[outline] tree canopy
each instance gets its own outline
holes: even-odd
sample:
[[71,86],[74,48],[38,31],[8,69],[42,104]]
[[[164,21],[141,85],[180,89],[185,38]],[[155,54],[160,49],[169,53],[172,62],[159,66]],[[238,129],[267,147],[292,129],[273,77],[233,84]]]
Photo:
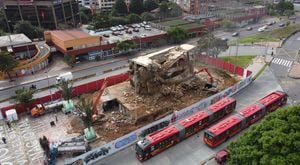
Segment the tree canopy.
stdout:
[[300,160],[300,127],[299,123],[300,119],[300,106],[299,105],[295,106],[289,107],[279,109],[275,112],[269,115],[264,119],[260,123],[253,126],[244,134],[236,141],[231,143],[229,146],[230,153],[229,164],[251,164],[274,165],[299,164]]
[[140,16],[136,14],[132,13],[127,16],[129,23],[140,23],[142,20]]
[[136,48],[136,46],[137,46],[135,42],[128,40],[127,40],[117,43],[117,48],[122,51],[127,51],[127,50]]
[[144,8],[144,10],[149,12],[159,7],[159,5],[153,0],[145,0],[143,4]]
[[205,52],[207,55],[216,56],[221,52],[226,50],[228,49],[228,45],[226,40],[223,40],[219,38],[217,38],[212,34],[209,33],[209,34],[204,35],[197,43],[197,47],[200,53]]
[[21,21],[17,22],[14,26],[14,29],[15,33],[22,33],[26,35],[28,37],[32,39],[37,37],[38,34],[36,33],[38,33],[36,27],[35,27],[28,21]]
[[22,88],[21,89],[17,89],[15,92],[16,95],[15,100],[20,103],[23,104],[26,108],[28,104],[29,103],[31,102],[33,98],[34,90],[30,89]]
[[10,80],[11,80],[11,76],[9,72],[11,71],[18,66],[18,62],[9,52],[1,51],[0,54],[0,71],[1,71],[7,74]]
[[61,91],[62,97],[63,98],[65,98],[63,99],[67,101],[70,100],[72,97],[72,83],[68,82],[70,81],[65,81],[63,80],[58,84],[57,88]]
[[143,8],[143,1],[141,0],[131,0],[130,5],[130,12],[132,13],[139,14],[143,13],[144,9]]
[[74,66],[75,62],[76,61],[75,56],[71,55],[65,55],[63,60],[64,60],[65,63],[72,67]]
[[279,11],[280,15],[283,15],[286,10],[290,10],[292,11],[294,10],[294,6],[292,2],[288,1],[281,1],[274,7]]
[[147,21],[151,21],[156,19],[154,15],[149,12],[144,12],[143,14],[142,12],[141,18],[142,16],[142,20]]
[[91,99],[83,97],[82,96],[76,106],[77,109],[80,110],[83,115],[82,117],[81,115],[82,120],[83,120],[86,127],[89,128],[91,126],[92,122],[92,114],[93,116],[92,111],[93,101]]
[[127,4],[126,6],[125,0],[116,0],[115,5],[114,3],[112,11],[114,11],[119,15],[126,15],[128,12]]
[[167,31],[168,39],[170,43],[174,43],[176,44],[181,43],[187,38],[187,34],[186,30],[180,27],[175,27],[171,28]]

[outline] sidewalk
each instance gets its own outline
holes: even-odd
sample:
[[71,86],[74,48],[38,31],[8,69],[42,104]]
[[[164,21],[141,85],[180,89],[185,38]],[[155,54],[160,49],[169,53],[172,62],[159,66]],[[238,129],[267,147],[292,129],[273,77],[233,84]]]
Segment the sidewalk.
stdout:
[[290,69],[288,73],[288,77],[296,79],[300,79],[300,63],[296,62],[294,62],[294,63]]
[[264,67],[265,63],[265,60],[263,56],[258,56],[254,58],[252,62],[246,69],[251,71],[252,73],[252,78],[257,74],[258,74],[260,70]]

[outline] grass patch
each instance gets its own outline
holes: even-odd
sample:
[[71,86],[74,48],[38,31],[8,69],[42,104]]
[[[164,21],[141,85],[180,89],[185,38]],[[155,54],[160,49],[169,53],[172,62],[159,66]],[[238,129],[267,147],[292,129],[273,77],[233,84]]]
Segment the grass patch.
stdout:
[[268,65],[269,64],[265,64],[259,71],[252,79],[255,80],[265,69]]
[[158,23],[164,26],[172,27],[176,27],[177,26],[187,30],[188,29],[198,27],[204,26],[198,23],[185,21],[181,19],[175,19],[173,20],[172,20],[160,22]]
[[244,68],[245,68],[251,63],[253,58],[255,58],[255,56],[224,56],[226,57],[222,57],[220,58],[228,62],[241,67]]
[[[268,42],[277,42],[284,38],[286,38],[291,35],[295,32],[299,30],[300,30],[300,24],[293,24],[286,27],[277,29],[274,29],[276,30],[262,32],[256,35],[252,36],[242,37],[244,38],[239,39],[239,43],[243,43]],[[229,42],[229,45],[235,45],[237,41],[235,40]],[[275,24],[274,26],[276,26]]]

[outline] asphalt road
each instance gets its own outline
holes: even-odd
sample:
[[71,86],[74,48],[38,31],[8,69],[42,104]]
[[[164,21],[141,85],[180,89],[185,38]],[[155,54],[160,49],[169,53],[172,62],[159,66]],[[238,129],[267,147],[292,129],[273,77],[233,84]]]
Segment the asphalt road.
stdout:
[[289,95],[291,100],[295,103],[300,103],[300,81],[299,79],[295,79],[288,77],[288,75],[289,69],[293,66],[291,65],[287,65],[287,61],[291,61],[293,63],[298,60],[299,60],[298,50],[300,49],[299,44],[300,46],[300,32],[298,32],[287,40],[280,50],[278,50],[272,61],[270,65],[270,67],[276,77],[280,83],[282,87]]
[[[289,20],[280,20],[277,18],[271,18],[257,23],[255,24],[245,26],[247,27],[237,29],[237,30],[231,32],[217,31],[213,34],[217,37],[222,38],[226,38],[230,40],[234,40],[238,38],[240,38],[257,34],[259,34],[258,30],[259,28],[264,26],[265,25],[269,22],[273,21],[277,21],[275,22],[277,23],[271,26],[268,26],[268,31],[280,28],[279,25],[281,23],[285,23]],[[231,35],[235,32],[239,32],[239,36],[235,37],[234,37]],[[247,30],[248,27],[252,27],[254,29],[250,31]]]
[[[202,139],[203,135],[203,130],[200,133],[189,138],[180,143],[175,146],[148,160],[142,163],[137,160],[135,156],[134,147],[132,146],[125,149],[94,164],[101,165],[138,165],[142,164],[149,165],[180,165],[184,164],[191,165],[197,165],[204,162],[211,157],[218,151],[226,146],[232,141],[238,138],[243,132],[239,134],[225,143],[214,149],[210,148],[204,143]],[[268,67],[259,78],[255,80],[252,84],[238,94],[233,97],[237,99],[237,111],[248,105],[261,98],[271,92],[275,90],[282,90],[273,74]]]
[[[24,87],[24,88],[28,88],[33,84],[35,84],[38,90],[39,89],[47,87],[48,87],[48,84],[52,85],[55,84],[57,76],[52,76],[47,78],[47,74],[45,73],[43,77],[36,77],[36,79],[40,79],[41,80],[34,81],[31,83],[25,85],[21,85],[13,87],[8,89],[2,90],[0,92],[0,100],[3,100],[11,97],[15,95],[15,91]],[[95,67],[90,68],[76,72],[73,72],[73,79],[82,78],[80,77],[96,74],[96,76],[93,76],[99,79],[100,75],[101,77],[103,73],[103,71],[116,68],[121,66],[125,66],[127,64],[127,60],[122,60],[124,61],[120,61],[103,65]]]

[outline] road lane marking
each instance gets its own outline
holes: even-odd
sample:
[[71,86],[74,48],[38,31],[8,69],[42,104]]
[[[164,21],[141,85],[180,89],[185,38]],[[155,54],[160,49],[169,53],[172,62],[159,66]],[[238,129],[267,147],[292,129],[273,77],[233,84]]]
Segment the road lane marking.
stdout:
[[274,58],[272,61],[272,63],[279,65],[286,66],[286,67],[290,67],[292,65],[292,61],[278,58]]

